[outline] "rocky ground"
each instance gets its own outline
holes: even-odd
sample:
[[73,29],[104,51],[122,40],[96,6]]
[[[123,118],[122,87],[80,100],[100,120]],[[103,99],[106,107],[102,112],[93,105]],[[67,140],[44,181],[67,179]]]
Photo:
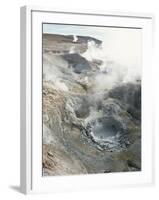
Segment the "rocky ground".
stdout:
[[[126,82],[118,81],[110,87],[104,80],[110,79],[110,72],[106,70],[101,70],[104,61],[100,59],[88,59],[85,55],[88,50],[88,45],[91,40],[95,48],[101,49],[102,41],[89,37],[79,36],[76,42],[73,41],[73,36],[66,36],[43,34],[43,175],[65,175],[78,174],[101,173],[119,172],[130,171],[137,171],[141,170],[141,83],[139,79],[134,82]],[[101,77],[100,84],[98,77]]]

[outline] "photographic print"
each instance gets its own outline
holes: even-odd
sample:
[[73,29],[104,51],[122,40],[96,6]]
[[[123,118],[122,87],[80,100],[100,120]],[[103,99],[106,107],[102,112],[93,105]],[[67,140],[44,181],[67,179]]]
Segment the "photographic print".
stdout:
[[42,141],[42,162],[43,176],[75,175],[82,174],[108,173],[141,171],[141,83],[142,39],[142,30],[138,28],[95,26],[42,23],[42,66],[42,122],[43,126]]

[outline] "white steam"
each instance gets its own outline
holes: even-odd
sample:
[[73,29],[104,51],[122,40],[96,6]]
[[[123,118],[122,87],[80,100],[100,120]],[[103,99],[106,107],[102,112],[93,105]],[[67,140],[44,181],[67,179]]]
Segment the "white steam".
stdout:
[[77,52],[75,49],[75,46],[71,46],[69,52],[71,54],[73,54]]
[[134,82],[141,79],[141,59],[142,61],[141,54],[141,30],[137,29],[108,29],[107,34],[103,39],[102,45],[100,47],[93,41],[88,41],[88,48],[86,52],[81,55],[91,62],[95,60],[101,60],[102,64],[100,66],[100,72],[106,72],[104,73],[98,73],[95,78],[95,83],[96,89],[103,89],[105,88],[110,89],[116,85],[116,84],[120,84],[130,82]]
[[55,84],[55,87],[60,90],[63,91],[69,91],[69,90],[65,83],[57,79],[54,84]]
[[82,56],[86,58],[88,61],[99,60],[104,60],[106,56],[106,53],[105,53],[103,48],[99,46],[92,40],[90,40],[89,42],[88,40],[87,47],[87,51],[82,54]]
[[43,59],[44,64],[43,71],[43,75],[45,80],[47,81],[51,81],[54,85],[56,89],[63,91],[69,91],[69,90],[66,84],[63,82],[61,77],[63,76],[63,72],[61,71],[67,71],[68,69],[68,63],[61,58],[60,56],[54,55],[50,53],[46,54],[44,54]]
[[78,41],[78,37],[75,35],[73,35],[73,42],[77,42]]

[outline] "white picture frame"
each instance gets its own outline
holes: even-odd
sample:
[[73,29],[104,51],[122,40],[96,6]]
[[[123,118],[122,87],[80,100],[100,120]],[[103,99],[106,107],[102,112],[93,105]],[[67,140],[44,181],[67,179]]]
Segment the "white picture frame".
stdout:
[[[153,101],[151,93],[152,93],[152,81],[153,77],[151,76],[152,60],[152,40],[153,18],[154,20],[153,14],[109,12],[105,11],[73,10],[55,9],[31,6],[25,6],[21,8],[21,150],[21,184],[21,192],[26,194],[31,193],[53,192],[85,190],[89,189],[113,187],[128,186],[152,185],[154,181],[154,142],[153,119],[153,111],[152,107]],[[42,85],[42,44],[41,23],[49,23],[81,24],[130,27],[137,27],[142,29],[142,169],[140,172],[122,173],[116,173],[88,175],[60,176],[42,177],[42,128],[42,90],[41,92]]]

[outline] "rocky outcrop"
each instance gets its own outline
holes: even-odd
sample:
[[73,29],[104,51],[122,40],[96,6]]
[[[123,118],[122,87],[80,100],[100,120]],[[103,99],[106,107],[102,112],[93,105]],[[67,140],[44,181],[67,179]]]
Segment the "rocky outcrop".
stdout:
[[76,73],[80,73],[79,74],[83,72],[84,71],[92,70],[91,69],[89,62],[85,59],[85,58],[78,54],[74,54],[74,53],[72,54],[64,54],[63,57],[69,64],[69,67],[72,67],[74,72]]
[[141,85],[140,83],[136,84],[129,83],[127,84],[116,87],[112,90],[110,91],[109,96],[115,99],[121,100],[119,101],[125,106],[127,111],[132,117],[133,118],[140,121],[141,119]]

